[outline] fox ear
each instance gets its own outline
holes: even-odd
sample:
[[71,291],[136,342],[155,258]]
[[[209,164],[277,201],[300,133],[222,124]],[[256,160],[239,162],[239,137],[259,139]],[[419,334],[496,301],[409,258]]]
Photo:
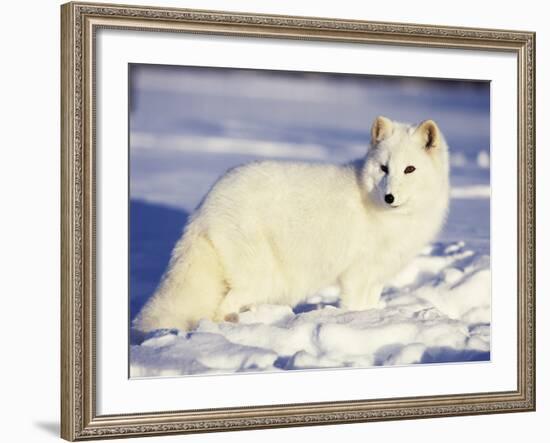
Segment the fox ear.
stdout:
[[424,147],[426,150],[430,150],[440,146],[441,140],[441,134],[439,129],[436,123],[432,120],[426,120],[421,123],[417,128],[415,132],[419,134],[424,143]]
[[391,120],[383,116],[378,116],[375,120],[372,126],[371,131],[371,145],[374,146],[379,142],[385,139],[391,135],[393,131],[393,124]]

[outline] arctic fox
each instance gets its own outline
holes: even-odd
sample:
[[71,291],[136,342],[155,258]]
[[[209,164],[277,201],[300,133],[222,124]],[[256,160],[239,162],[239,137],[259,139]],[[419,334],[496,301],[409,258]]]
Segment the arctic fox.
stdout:
[[378,307],[383,285],[409,262],[439,231],[447,214],[449,198],[448,146],[435,121],[427,120],[416,126],[395,122],[381,116],[375,119],[371,131],[371,147],[363,160],[345,165],[335,165],[266,161],[250,163],[229,171],[215,184],[193,216],[173,250],[169,265],[157,290],[135,319],[133,326],[142,331],[164,328],[193,329],[201,319],[237,321],[239,313],[263,303],[295,305],[322,288],[336,283],[341,289],[340,307],[351,310],[364,310]]

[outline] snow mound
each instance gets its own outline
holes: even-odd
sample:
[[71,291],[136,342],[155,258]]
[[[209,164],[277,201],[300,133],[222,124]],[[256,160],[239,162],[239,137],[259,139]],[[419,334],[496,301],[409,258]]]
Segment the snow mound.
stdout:
[[240,315],[238,323],[214,323],[204,319],[194,331],[159,330],[138,339],[134,335],[130,355],[130,373],[132,377],[166,376],[347,367],[360,367],[488,360],[490,356],[490,286],[491,282],[489,257],[467,249],[464,242],[440,242],[428,247],[387,286],[382,296],[383,308],[364,311],[347,311],[338,307],[338,288],[327,288],[293,309],[288,306],[262,305]]

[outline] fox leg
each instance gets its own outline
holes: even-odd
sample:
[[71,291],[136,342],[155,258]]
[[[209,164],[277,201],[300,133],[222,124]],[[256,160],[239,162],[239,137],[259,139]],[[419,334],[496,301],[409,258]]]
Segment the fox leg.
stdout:
[[363,268],[352,269],[341,276],[339,281],[341,290],[341,307],[351,310],[366,310],[380,307],[380,294],[384,286],[365,277]]
[[341,298],[341,307],[350,310],[364,310],[378,308],[382,307],[380,297],[382,289],[382,285],[378,284],[374,284],[364,288],[351,288],[345,285],[342,289]]
[[214,317],[214,321],[219,322],[223,321],[238,322],[238,314],[253,307],[257,301],[253,293],[241,290],[231,289],[224,297],[218,308]]
[[366,306],[362,309],[383,308],[383,303],[381,299],[381,295],[383,287],[383,285],[379,284],[372,284],[367,292],[366,291],[364,302]]

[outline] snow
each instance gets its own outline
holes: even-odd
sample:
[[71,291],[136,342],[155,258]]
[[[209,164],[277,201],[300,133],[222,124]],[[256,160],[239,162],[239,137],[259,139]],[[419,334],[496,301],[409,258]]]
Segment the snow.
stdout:
[[490,352],[490,277],[488,257],[468,250],[463,242],[437,243],[417,258],[393,280],[383,293],[384,308],[365,311],[347,311],[338,307],[337,298],[338,289],[332,287],[320,292],[293,310],[289,306],[261,305],[240,315],[239,323],[215,323],[204,319],[194,331],[186,332],[173,330],[157,331],[146,336],[141,343],[131,346],[131,377],[224,373],[251,371],[274,371],[333,367],[359,367],[385,365],[402,365],[431,362],[437,358],[452,361],[468,353],[470,360],[487,360]]
[[371,121],[378,114],[413,123],[431,117],[439,123],[451,148],[451,203],[448,219],[438,238],[384,288],[382,308],[357,313],[339,308],[338,287],[325,288],[297,307],[262,305],[240,315],[238,323],[214,323],[204,319],[194,331],[160,330],[145,335],[130,331],[130,373],[132,377],[169,376],[440,363],[490,360],[491,333],[489,84],[353,76],[347,77],[283,74],[258,75],[253,71],[182,69],[132,65],[130,136],[130,318],[134,317],[155,289],[167,265],[170,252],[191,213],[215,181],[229,168],[257,159],[293,160],[342,163],[363,156],[367,149]]

